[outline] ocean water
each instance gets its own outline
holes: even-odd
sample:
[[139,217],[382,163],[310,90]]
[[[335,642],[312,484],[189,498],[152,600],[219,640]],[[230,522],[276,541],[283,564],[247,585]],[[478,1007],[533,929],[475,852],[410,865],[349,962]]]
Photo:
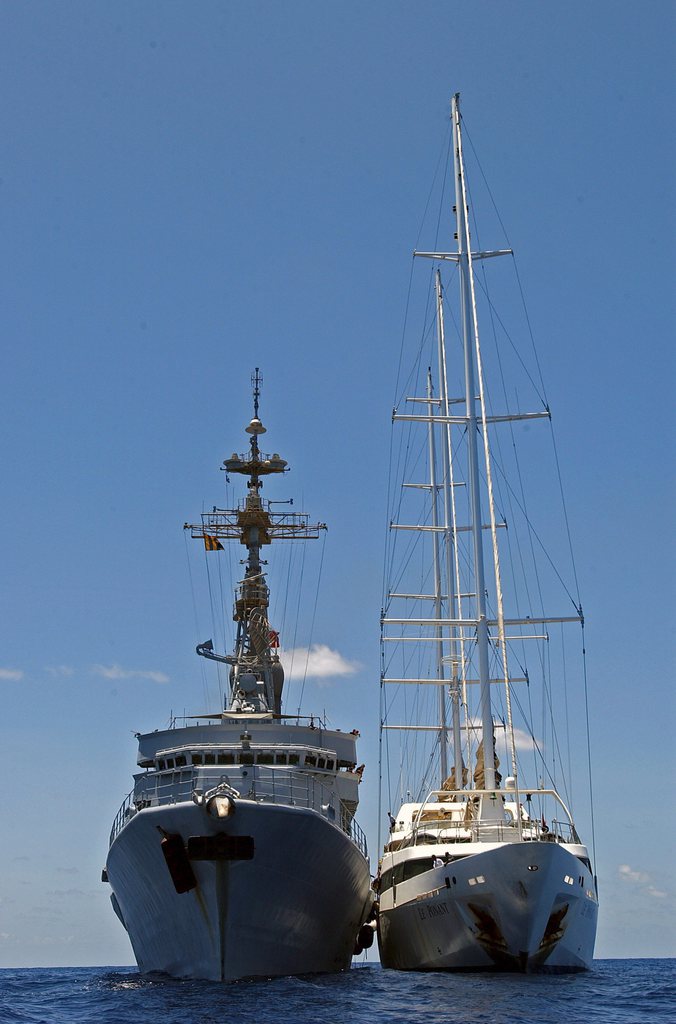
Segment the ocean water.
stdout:
[[270,1024],[514,1024],[674,1024],[676,1020],[676,960],[596,960],[593,970],[584,974],[551,976],[472,974],[405,973],[382,970],[379,965],[359,965],[346,974],[219,985],[140,976],[135,968],[0,969],[0,1023],[5,1024]]

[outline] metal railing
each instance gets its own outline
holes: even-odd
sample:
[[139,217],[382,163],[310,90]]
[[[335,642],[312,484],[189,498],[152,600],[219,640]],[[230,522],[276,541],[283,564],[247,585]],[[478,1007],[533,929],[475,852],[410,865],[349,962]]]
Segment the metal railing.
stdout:
[[[552,789],[508,790],[434,790],[420,806],[410,828],[398,845],[404,847],[438,843],[535,841],[539,842],[580,843],[570,812],[556,791]],[[525,796],[529,810],[533,797],[550,800],[566,815],[567,820],[553,819],[548,826],[543,818],[531,817],[523,808],[519,798]],[[507,802],[504,812],[504,820],[478,817],[480,797],[488,797],[493,801]],[[398,841],[394,832],[390,839],[390,848]]]
[[535,820],[523,821],[520,836],[517,821],[487,823],[475,821],[450,824],[447,819],[440,817],[436,819],[428,819],[414,826],[401,843],[401,847],[414,846],[447,842],[456,843],[486,841],[499,843],[523,841],[572,843],[580,842],[573,825],[568,822],[552,821],[548,827]]
[[140,777],[134,788],[125,798],[114,820],[110,836],[110,845],[130,818],[142,808],[185,802],[224,783],[240,791],[241,798],[285,806],[304,807],[313,809],[349,836],[365,857],[368,856],[366,836],[347,807],[334,791],[325,786],[311,773],[291,770],[283,767],[256,766],[247,766],[247,777],[235,772],[230,776],[221,767],[195,766],[161,772],[150,772]]
[[124,799],[115,817],[111,830],[109,841],[109,846],[111,846],[118,833],[131,817],[136,813],[136,809],[133,804],[134,790],[131,790]]

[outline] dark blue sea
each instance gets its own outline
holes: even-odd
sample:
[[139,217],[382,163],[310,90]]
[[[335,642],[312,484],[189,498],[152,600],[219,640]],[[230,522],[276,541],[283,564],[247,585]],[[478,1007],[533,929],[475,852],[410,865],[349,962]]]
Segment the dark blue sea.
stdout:
[[593,970],[585,974],[558,976],[475,975],[403,973],[383,970],[377,965],[358,966],[347,974],[222,985],[143,977],[133,968],[4,969],[0,971],[0,1023],[5,1024],[182,1024],[424,1024],[590,1024],[663,1024],[676,1022],[676,959],[596,960]]

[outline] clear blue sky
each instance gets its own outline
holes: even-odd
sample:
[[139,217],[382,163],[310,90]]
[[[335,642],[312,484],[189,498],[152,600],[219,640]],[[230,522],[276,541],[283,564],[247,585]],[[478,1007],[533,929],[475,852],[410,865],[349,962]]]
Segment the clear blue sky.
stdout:
[[223,498],[220,461],[241,444],[250,408],[249,371],[261,365],[265,379],[262,412],[273,442],[294,470],[284,483],[310,513],[330,523],[313,638],[362,668],[327,687],[308,682],[305,701],[345,728],[360,727],[365,770],[360,818],[376,855],[378,638],[389,424],[411,252],[447,125],[449,96],[462,92],[464,114],[516,251],[561,447],[588,634],[602,915],[597,950],[599,956],[675,955],[672,812],[667,807],[673,756],[673,439],[675,6],[670,2],[341,2],[21,2],[0,2],[1,465],[0,740],[4,769],[0,850],[0,966],[130,963],[133,955],[99,881],[112,819],[132,780],[135,731],[163,726],[170,710],[204,710],[203,679],[193,645],[211,632],[196,630],[181,525]]

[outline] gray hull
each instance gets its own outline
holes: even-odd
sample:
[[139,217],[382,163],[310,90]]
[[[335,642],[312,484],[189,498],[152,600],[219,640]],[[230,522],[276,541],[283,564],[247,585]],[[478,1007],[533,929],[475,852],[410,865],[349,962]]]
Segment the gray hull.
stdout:
[[[368,862],[347,835],[313,810],[238,800],[236,814],[224,821],[210,819],[203,809],[191,802],[145,809],[134,816],[118,834],[108,853],[107,872],[118,912],[128,932],[141,972],[163,972],[176,977],[224,981],[246,978],[343,971],[349,967],[357,934],[371,906]],[[249,837],[253,842],[253,859],[207,859],[190,861],[197,885],[189,892],[178,892],[161,848],[162,832],[181,836],[184,842],[191,836],[229,835]]]

